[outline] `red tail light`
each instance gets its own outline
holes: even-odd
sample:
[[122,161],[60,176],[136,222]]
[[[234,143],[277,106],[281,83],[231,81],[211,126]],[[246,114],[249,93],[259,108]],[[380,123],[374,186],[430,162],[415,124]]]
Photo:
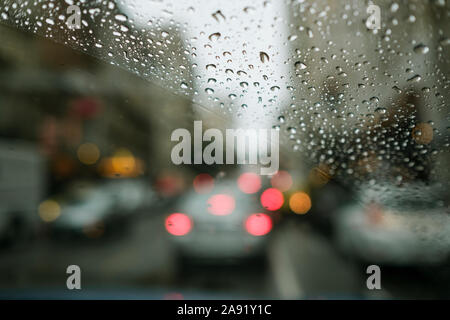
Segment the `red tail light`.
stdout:
[[254,173],[244,173],[242,174],[241,174],[237,181],[239,189],[243,192],[247,194],[252,194],[258,192],[261,187],[261,177]]
[[282,193],[277,189],[273,188],[269,188],[264,191],[261,196],[261,203],[264,208],[270,211],[274,211],[280,209],[282,206],[284,202],[284,198]]
[[200,194],[203,194],[211,192],[214,186],[214,181],[213,176],[212,178],[210,174],[203,173],[196,176],[193,181],[193,186],[195,191]]
[[271,179],[271,183],[273,187],[283,192],[284,192],[288,190],[292,187],[293,183],[292,177],[287,171],[283,171],[279,170]]
[[267,215],[263,213],[256,213],[251,215],[246,219],[245,224],[245,228],[248,233],[254,236],[262,236],[267,234],[271,231],[272,227],[272,222],[271,218]]
[[168,232],[173,235],[178,236],[183,236],[187,234],[191,231],[192,227],[192,222],[190,218],[185,214],[181,213],[173,213],[166,218],[165,223],[165,227],[167,231]]

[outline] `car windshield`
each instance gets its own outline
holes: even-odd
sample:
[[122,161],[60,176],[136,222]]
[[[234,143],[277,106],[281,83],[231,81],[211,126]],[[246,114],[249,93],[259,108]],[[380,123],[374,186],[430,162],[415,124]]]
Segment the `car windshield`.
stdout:
[[[184,0],[63,0],[1,0],[0,9],[0,297],[70,296],[65,272],[71,264],[81,267],[84,297],[124,296],[173,299],[194,297],[253,298],[449,298],[450,218],[449,201],[450,133],[450,1],[386,0],[373,1],[295,0]],[[369,266],[381,267],[383,287],[368,285]],[[403,218],[397,221],[383,214],[383,208],[394,208]],[[79,220],[76,210],[65,210],[67,205],[80,206]]]

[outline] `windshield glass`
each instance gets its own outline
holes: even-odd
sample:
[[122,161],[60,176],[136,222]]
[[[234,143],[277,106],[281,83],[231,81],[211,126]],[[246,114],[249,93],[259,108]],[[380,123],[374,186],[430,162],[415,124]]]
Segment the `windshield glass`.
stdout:
[[[100,288],[102,294],[126,294],[163,298],[192,297],[266,297],[273,298],[346,297],[371,298],[373,293],[366,285],[366,267],[380,265],[385,281],[380,296],[400,298],[449,297],[450,217],[449,206],[450,150],[449,131],[450,3],[444,0],[315,1],[305,0],[218,1],[136,0],[4,0],[0,1],[0,242],[0,296],[8,297],[14,292],[27,297],[50,287],[66,293],[65,272],[70,264],[82,268],[86,291]],[[409,280],[423,273],[420,281],[400,283],[394,280],[400,272]],[[325,270],[319,265],[336,265],[335,270]]]

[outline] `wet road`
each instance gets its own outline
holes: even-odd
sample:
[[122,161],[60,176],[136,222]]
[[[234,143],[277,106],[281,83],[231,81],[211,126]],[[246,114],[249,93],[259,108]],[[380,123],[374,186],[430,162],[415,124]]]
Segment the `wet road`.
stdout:
[[[396,282],[395,271],[389,271],[384,278],[383,290],[369,291],[366,287],[365,266],[354,263],[340,256],[327,239],[314,231],[308,225],[290,221],[276,228],[267,247],[267,263],[249,262],[235,265],[193,266],[186,268],[181,265],[164,229],[163,216],[141,214],[120,234],[98,239],[86,239],[82,241],[58,240],[47,237],[31,242],[18,244],[0,252],[0,285],[3,297],[12,292],[34,292],[38,295],[49,290],[56,292],[53,296],[63,297],[68,291],[66,287],[66,267],[73,264],[80,266],[82,273],[82,291],[87,297],[176,298],[292,298],[372,298],[415,297],[414,292],[422,295],[427,293],[426,288],[418,291],[413,289],[423,287],[413,280],[404,288],[405,279]],[[403,274],[407,279],[413,275]]]

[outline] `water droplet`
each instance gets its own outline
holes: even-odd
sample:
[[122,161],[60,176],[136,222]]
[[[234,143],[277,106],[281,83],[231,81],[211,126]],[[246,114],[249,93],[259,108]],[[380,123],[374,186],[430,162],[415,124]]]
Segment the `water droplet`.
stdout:
[[423,54],[427,54],[429,51],[429,47],[423,44],[420,44],[415,47],[414,48],[414,52],[416,53]]
[[259,54],[260,55],[260,59],[262,63],[269,62],[270,59],[267,53],[261,51]]
[[401,94],[402,92],[402,90],[396,86],[393,86],[392,89],[396,91],[397,94]]
[[269,89],[272,91],[276,91],[280,90],[280,87],[278,86],[273,86]]
[[379,114],[385,114],[387,113],[387,109],[383,107],[379,107],[375,109],[375,112]]
[[212,14],[212,17],[218,22],[225,21],[226,19],[222,12],[220,10],[216,11],[216,12]]
[[422,80],[422,79],[420,75],[416,75],[412,77],[407,80],[409,82],[418,82]]
[[440,40],[440,45],[445,46],[446,46],[450,45],[450,38],[444,38]]
[[252,12],[256,10],[254,9],[256,8],[252,7],[248,6],[250,7],[246,7],[242,10],[246,13],[252,13]]
[[128,19],[126,15],[122,14],[116,14],[115,17],[116,20],[122,22],[128,21],[126,20]]
[[221,37],[221,33],[217,32],[215,33],[211,33],[213,34],[209,35],[208,39],[211,41],[216,41]]
[[306,69],[307,65],[300,61],[297,61],[295,64],[295,69],[298,70],[302,70]]

